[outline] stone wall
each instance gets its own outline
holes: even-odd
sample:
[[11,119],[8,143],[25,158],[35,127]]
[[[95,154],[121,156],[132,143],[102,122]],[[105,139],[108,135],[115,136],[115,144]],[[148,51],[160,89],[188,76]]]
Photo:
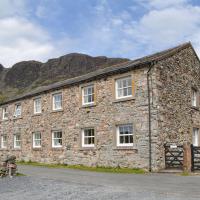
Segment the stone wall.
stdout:
[[[63,110],[59,112],[52,112],[52,93],[50,92],[41,95],[42,99],[42,114],[38,115],[33,115],[33,98],[25,99],[21,101],[22,107],[22,117],[18,119],[13,119],[14,107],[14,103],[8,105],[9,113],[9,120],[5,121],[1,119],[0,126],[0,134],[8,134],[8,150],[0,150],[4,153],[11,153],[16,155],[19,160],[28,160],[40,162],[55,163],[63,163],[71,165],[81,164],[89,166],[134,167],[148,169],[149,165],[148,114],[147,81],[147,72],[148,68],[143,67],[142,69],[136,69],[127,73],[133,75],[134,83],[134,98],[124,101],[115,101],[113,97],[113,90],[114,84],[113,79],[120,75],[113,75],[93,81],[96,87],[96,105],[91,107],[82,107],[80,103],[80,85],[76,85],[58,90],[63,92]],[[134,131],[134,145],[130,148],[118,148],[116,145],[116,124],[133,123]],[[96,144],[94,149],[86,149],[81,147],[81,129],[87,127],[95,127]],[[51,138],[52,130],[62,130],[63,134],[63,148],[52,148],[51,143]],[[42,135],[42,148],[36,150],[32,146],[32,132],[40,131]],[[13,134],[20,133],[22,140],[22,146],[20,150],[13,149]],[[157,113],[155,113],[152,125],[155,135],[157,135]]]
[[192,127],[200,127],[200,115],[199,106],[193,109],[191,101],[192,88],[195,87],[200,92],[200,65],[199,61],[191,47],[188,47],[166,59],[158,62],[155,67],[157,71],[156,76],[156,84],[157,90],[156,95],[158,98],[157,104],[158,120],[158,124],[159,136],[156,149],[160,153],[156,160],[159,166],[164,167],[164,150],[163,146],[166,142],[178,144],[182,144],[186,142],[192,143]]

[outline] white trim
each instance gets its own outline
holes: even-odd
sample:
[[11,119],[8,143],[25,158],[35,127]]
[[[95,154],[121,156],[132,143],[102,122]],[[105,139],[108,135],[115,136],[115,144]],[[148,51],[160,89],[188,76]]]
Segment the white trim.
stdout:
[[[41,137],[41,133],[39,132],[34,132],[33,135],[33,148],[41,148],[41,141],[42,143]],[[40,134],[40,139],[36,139],[35,136],[36,134]],[[36,141],[40,141],[40,145],[36,145],[35,143]]]
[[193,145],[195,146],[199,146],[199,128],[193,128]]
[[[94,138],[94,142],[95,140],[95,132],[94,128],[85,128],[87,129],[82,129],[81,137],[82,139],[80,140],[82,140],[81,144],[82,142],[82,147],[95,147],[95,141],[94,144],[85,144],[85,139],[84,141],[85,137],[92,138]],[[94,130],[94,136],[85,136],[85,130],[87,130],[90,129]]]
[[[94,104],[94,94],[95,96],[94,84],[93,84],[86,86],[82,87],[81,92],[82,90],[82,105],[89,105]],[[89,95],[88,94],[84,95],[86,94],[84,93],[86,89],[89,89],[87,88],[92,88],[93,89],[93,93]],[[89,97],[87,96],[92,96],[93,97],[93,101],[89,102],[85,102],[85,98],[83,97]]]
[[[63,106],[62,104],[63,98],[62,92],[60,92],[58,93],[52,94],[53,102],[52,100],[53,105],[52,108],[54,111],[59,110],[61,110]],[[61,102],[60,100],[61,106],[59,108],[55,108],[55,96],[61,96]]]
[[[133,96],[132,91],[132,76],[130,75],[122,78],[119,78],[115,80],[115,98],[117,99],[121,99],[131,97]],[[118,85],[119,83],[119,81],[127,80],[130,79],[131,81],[131,86],[123,87],[123,85],[120,89]],[[124,96],[119,96],[119,90],[123,90],[122,91],[125,89],[128,89],[131,88],[131,95],[127,95],[125,96],[123,95]]]
[[[52,147],[54,148],[58,148],[62,147],[62,144],[60,145],[55,145],[55,139],[61,139],[62,143],[63,142],[63,138],[62,140],[63,136],[63,135],[62,131],[52,131]],[[61,138],[55,138],[54,134],[57,133],[58,133],[58,132],[62,134],[62,137]]]
[[197,95],[198,97],[197,92],[195,89],[192,89],[192,106],[197,107]]
[[19,104],[15,104],[15,108],[14,117],[20,117],[21,115],[21,111],[22,107],[20,103]]
[[[41,97],[37,97],[39,98],[34,99],[34,114],[40,114],[42,111],[41,106],[42,108],[41,101]],[[37,103],[39,99],[40,105],[38,106],[37,104],[36,106],[36,101]],[[36,111],[37,106],[39,107],[39,111]]]
[[[21,148],[21,135],[19,134],[15,134],[14,137],[14,148],[19,149]],[[17,147],[16,142],[20,142],[20,146],[18,146]],[[17,139],[16,136],[19,136],[20,138],[20,140],[15,140]]]
[[[6,149],[7,147],[7,135],[1,135],[1,147],[2,149]],[[6,141],[5,142],[4,137],[6,137]],[[6,146],[5,144],[6,142]]]
[[[7,120],[9,118],[7,117],[9,116],[5,117],[6,113],[8,115],[8,110],[7,112],[8,106],[4,107],[2,109],[2,118],[3,120]],[[5,113],[5,111],[6,111],[6,112]]]
[[[117,146],[122,147],[126,147],[127,146],[128,147],[133,146],[133,143],[120,143],[120,134],[119,130],[120,126],[125,126],[129,125],[132,126],[132,131],[133,129],[133,128],[132,124],[125,124],[121,125],[118,125],[116,128],[116,134]],[[131,136],[132,135],[133,137],[133,131],[132,134],[126,134],[126,136]]]

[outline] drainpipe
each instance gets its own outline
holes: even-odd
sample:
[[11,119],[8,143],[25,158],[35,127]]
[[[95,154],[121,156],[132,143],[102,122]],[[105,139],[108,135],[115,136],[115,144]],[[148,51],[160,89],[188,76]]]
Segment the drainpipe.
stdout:
[[150,76],[150,72],[153,66],[153,65],[152,61],[149,65],[149,68],[147,74],[147,81],[148,97],[148,117],[149,133],[149,172],[153,171],[152,170],[152,153],[151,138],[151,103],[150,88],[149,78]]

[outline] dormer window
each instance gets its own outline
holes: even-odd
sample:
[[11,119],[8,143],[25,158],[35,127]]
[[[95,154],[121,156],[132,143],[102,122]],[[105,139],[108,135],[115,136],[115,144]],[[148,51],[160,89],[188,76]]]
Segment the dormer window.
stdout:
[[20,117],[21,115],[21,104],[16,104],[15,106],[15,110],[14,117]]

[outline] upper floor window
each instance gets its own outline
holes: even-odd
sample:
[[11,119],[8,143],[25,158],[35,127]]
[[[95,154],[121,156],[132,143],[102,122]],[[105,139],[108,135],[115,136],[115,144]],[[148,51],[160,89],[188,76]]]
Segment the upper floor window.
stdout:
[[82,147],[94,147],[95,145],[95,135],[94,130],[93,128],[90,128],[82,130]]
[[62,131],[53,131],[52,134],[52,147],[58,148],[56,147],[62,147]]
[[90,86],[83,87],[82,90],[82,104],[84,105],[93,104],[94,102],[94,95],[95,97],[94,90],[94,85],[90,85]]
[[62,109],[62,93],[56,93],[58,94],[53,94],[53,110],[57,110]]
[[34,99],[34,114],[42,113],[41,112],[41,98],[38,98]]
[[3,120],[8,119],[8,107],[3,107],[2,110],[2,119],[5,119]]
[[193,128],[193,145],[195,146],[199,146],[199,128]]
[[192,106],[197,107],[197,103],[198,95],[197,91],[198,90],[192,89]]
[[132,146],[133,144],[133,126],[130,124],[124,124],[126,125],[121,125],[117,126],[117,146]]
[[116,80],[115,83],[115,87],[116,99],[118,99],[126,97],[131,97],[132,95],[132,80],[131,76],[126,77],[122,78]]
[[17,117],[21,116],[21,104],[16,104],[15,107],[15,111],[14,116]]
[[1,148],[7,148],[7,136],[6,135],[2,135],[1,138]]
[[41,133],[40,132],[36,132],[34,133],[33,134],[33,148],[40,148],[41,146]]
[[14,134],[14,148],[21,148],[21,135],[20,134],[16,134],[15,136]]

